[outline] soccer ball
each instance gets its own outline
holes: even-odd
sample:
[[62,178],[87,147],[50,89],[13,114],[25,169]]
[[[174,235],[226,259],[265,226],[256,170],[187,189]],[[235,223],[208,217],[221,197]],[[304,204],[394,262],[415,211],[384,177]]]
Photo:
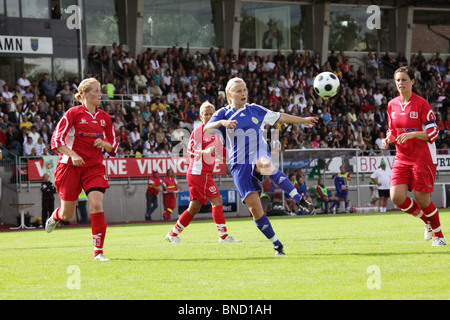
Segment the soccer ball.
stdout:
[[330,72],[321,72],[314,80],[314,85],[313,83],[315,93],[324,99],[328,99],[336,95],[339,90],[340,86],[340,82],[337,76]]

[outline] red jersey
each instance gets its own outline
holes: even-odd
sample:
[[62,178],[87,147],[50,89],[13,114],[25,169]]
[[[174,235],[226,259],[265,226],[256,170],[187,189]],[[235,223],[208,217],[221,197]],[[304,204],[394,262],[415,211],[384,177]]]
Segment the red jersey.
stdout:
[[436,118],[428,102],[417,94],[412,93],[410,100],[404,106],[401,102],[401,97],[399,96],[390,101],[387,108],[389,127],[387,135],[391,134],[396,138],[401,134],[406,132],[425,131],[430,138],[429,142],[418,139],[410,139],[401,144],[396,144],[396,161],[400,161],[409,164],[437,164],[435,140],[437,139],[439,132],[435,122]]
[[200,156],[201,151],[213,146],[216,148],[216,152],[220,151],[224,152],[224,148],[223,144],[220,139],[220,134],[213,135],[203,132],[204,124],[203,124],[192,131],[191,135],[188,149],[188,153],[190,157],[190,162],[188,170],[188,174],[199,175],[210,174],[213,172],[216,162],[216,155],[210,154]]
[[[87,167],[102,164],[103,160],[103,156],[102,149],[94,147],[94,141],[100,137],[112,145],[113,151],[107,154],[114,156],[116,154],[118,147],[115,131],[109,114],[97,108],[95,114],[91,114],[83,104],[69,109],[64,115],[58,123],[53,133],[51,141],[51,149],[54,150],[61,146],[67,146],[78,154],[85,162],[81,167]],[[73,165],[72,161],[70,157],[61,153],[59,162],[66,164]]]
[[[178,190],[176,185],[178,184],[178,183],[175,177],[171,176],[173,177],[166,176],[162,181],[162,183],[167,190],[168,191],[176,191]],[[170,195],[174,195],[170,193],[167,194],[164,194],[164,196]]]

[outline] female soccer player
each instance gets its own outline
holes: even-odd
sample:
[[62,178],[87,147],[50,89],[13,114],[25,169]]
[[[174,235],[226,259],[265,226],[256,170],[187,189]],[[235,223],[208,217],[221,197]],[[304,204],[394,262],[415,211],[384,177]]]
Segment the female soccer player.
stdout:
[[177,222],[170,232],[166,235],[166,239],[174,243],[179,243],[180,239],[178,236],[189,224],[194,217],[207,202],[209,200],[212,205],[212,215],[219,233],[219,242],[241,242],[228,235],[223,210],[223,202],[218,188],[212,176],[212,173],[215,166],[216,149],[218,153],[223,149],[223,145],[218,134],[214,136],[207,133],[203,133],[203,126],[210,120],[216,108],[209,102],[204,102],[201,106],[199,112],[203,124],[195,129],[191,135],[189,145],[190,164],[188,169],[187,178],[191,198],[189,206],[181,215]]
[[[425,240],[429,240],[434,237],[432,246],[446,245],[446,240],[442,232],[438,210],[431,200],[431,194],[434,190],[434,185],[437,166],[435,141],[439,132],[435,122],[435,116],[428,102],[417,94],[414,85],[415,81],[413,70],[407,67],[401,67],[394,72],[394,80],[400,95],[389,102],[387,111],[389,126],[386,137],[382,142],[382,148],[387,149],[390,143],[396,142],[396,158],[392,169],[390,195],[393,203],[406,212],[421,219],[425,224]],[[408,190],[414,190],[414,199],[407,196]]]
[[52,150],[57,150],[61,155],[55,173],[55,185],[61,200],[61,206],[56,209],[46,223],[46,232],[52,232],[60,221],[69,221],[75,214],[77,198],[83,188],[87,194],[91,216],[91,224],[94,243],[94,260],[109,261],[103,254],[103,245],[105,237],[106,226],[103,208],[103,197],[105,190],[109,187],[108,180],[103,162],[103,148],[112,156],[115,156],[118,146],[114,128],[109,114],[97,108],[101,100],[101,91],[100,84],[95,78],[88,78],[81,82],[75,97],[82,105],[70,108],[64,115],[55,128],[51,142]]
[[299,195],[297,191],[285,174],[274,167],[268,146],[263,136],[265,124],[273,125],[278,121],[286,123],[298,123],[311,126],[317,123],[318,119],[314,117],[304,118],[271,111],[261,106],[254,104],[248,104],[248,92],[245,82],[239,78],[233,78],[228,81],[226,88],[226,94],[229,105],[217,111],[204,128],[204,132],[211,132],[216,129],[221,132],[225,140],[229,158],[229,163],[234,182],[240,194],[243,203],[247,205],[260,231],[273,243],[276,255],[284,255],[284,249],[282,244],[277,238],[269,220],[263,210],[260,198],[262,175],[269,175],[272,180],[292,198],[297,202],[302,209],[309,213],[314,212],[314,206]]

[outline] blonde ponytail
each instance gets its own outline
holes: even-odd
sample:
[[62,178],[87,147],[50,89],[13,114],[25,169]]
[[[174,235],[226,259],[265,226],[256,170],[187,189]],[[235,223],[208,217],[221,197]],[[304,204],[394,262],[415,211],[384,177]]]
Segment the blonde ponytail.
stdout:
[[78,89],[78,93],[75,94],[75,100],[76,98],[79,102],[83,103],[83,92],[89,92],[91,89],[93,84],[96,83],[100,83],[94,78],[88,78],[86,79],[85,79],[79,84]]

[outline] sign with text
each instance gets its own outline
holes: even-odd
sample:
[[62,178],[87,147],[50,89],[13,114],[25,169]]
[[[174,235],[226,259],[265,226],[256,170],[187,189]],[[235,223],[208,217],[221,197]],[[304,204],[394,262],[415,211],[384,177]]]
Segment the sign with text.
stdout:
[[[185,157],[170,157],[166,158],[110,158],[104,159],[103,163],[106,168],[106,174],[111,178],[122,178],[133,177],[150,176],[155,169],[162,176],[166,175],[167,170],[172,169],[175,175],[178,176],[186,175],[189,165],[189,158]],[[30,159],[28,162],[28,180],[41,180],[44,172],[42,159]],[[221,163],[216,163],[216,164],[213,174],[226,174],[226,165]]]
[[[219,190],[222,198],[223,204],[223,210],[226,214],[226,212],[238,212],[238,201],[237,190],[233,189],[225,189],[223,190]],[[190,200],[190,195],[189,191],[178,191],[178,209],[180,214],[189,207]],[[202,206],[199,213],[205,213],[212,212],[211,204],[208,200],[207,204]]]
[[52,38],[48,37],[30,37],[8,36],[0,36],[0,53],[7,53],[30,54],[53,54],[53,42]]
[[[370,173],[375,171],[380,165],[381,161],[385,160],[387,169],[392,169],[394,162],[395,156],[370,156],[366,157],[359,157],[357,162],[359,173]],[[450,155],[437,155],[437,171],[446,171],[450,170]]]

